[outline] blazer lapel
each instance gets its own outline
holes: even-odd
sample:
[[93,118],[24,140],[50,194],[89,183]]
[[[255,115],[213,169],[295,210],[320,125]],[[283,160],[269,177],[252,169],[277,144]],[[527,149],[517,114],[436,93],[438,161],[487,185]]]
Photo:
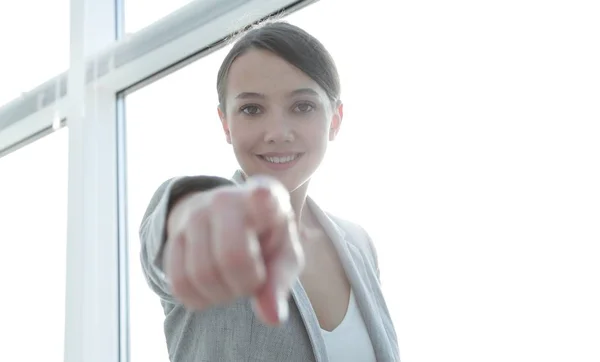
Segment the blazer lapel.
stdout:
[[293,287],[291,292],[293,300],[299,311],[308,335],[312,345],[315,362],[329,362],[326,349],[325,342],[323,338],[318,320],[308,296],[299,279],[297,279]]
[[332,220],[327,215],[311,198],[307,198],[307,204],[311,209],[332,241],[337,251],[344,269],[354,292],[356,300],[368,331],[376,355],[377,361],[381,362],[388,361],[395,361],[391,353],[391,348],[381,316],[378,312],[379,308],[377,303],[371,291],[372,285],[366,278],[369,274],[362,254],[358,248],[347,240],[351,237]]

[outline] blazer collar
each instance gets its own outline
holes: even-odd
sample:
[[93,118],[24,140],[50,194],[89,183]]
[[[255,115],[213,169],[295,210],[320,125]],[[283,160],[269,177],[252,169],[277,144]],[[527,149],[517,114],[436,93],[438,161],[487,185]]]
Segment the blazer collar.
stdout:
[[231,179],[237,184],[241,184],[245,182],[245,178],[243,172],[239,169],[235,171],[235,172]]

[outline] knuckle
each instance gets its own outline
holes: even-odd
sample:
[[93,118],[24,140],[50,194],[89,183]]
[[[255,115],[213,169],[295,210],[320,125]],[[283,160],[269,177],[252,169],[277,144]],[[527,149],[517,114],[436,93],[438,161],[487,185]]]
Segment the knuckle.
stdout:
[[[185,224],[185,229],[184,233],[189,237],[190,231],[193,230],[198,230],[198,228],[203,228],[209,226],[209,220],[210,216],[209,211],[205,208],[200,208],[190,211],[188,216],[186,226]],[[193,233],[191,234],[197,235],[197,233]]]
[[210,209],[216,211],[222,210],[231,204],[235,198],[236,194],[230,190],[224,189],[213,194],[210,200]]
[[188,226],[190,223],[194,225],[203,222],[207,219],[209,214],[207,209],[205,208],[195,208],[190,211],[188,217]]
[[254,261],[247,249],[248,248],[240,247],[238,248],[231,248],[227,250],[223,251],[222,255],[219,261],[221,267],[224,268],[236,270],[245,270],[252,267],[254,265]]
[[192,271],[192,277],[196,285],[202,286],[207,285],[213,285],[218,282],[219,278],[219,274],[217,270],[214,266],[210,265],[199,265],[198,263],[193,266]]

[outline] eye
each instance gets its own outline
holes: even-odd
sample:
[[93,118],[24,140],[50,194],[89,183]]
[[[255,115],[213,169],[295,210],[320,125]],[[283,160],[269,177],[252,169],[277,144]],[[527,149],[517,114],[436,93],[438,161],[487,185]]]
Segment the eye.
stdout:
[[311,112],[315,110],[315,106],[312,104],[308,102],[297,103],[293,110],[294,112],[299,113],[307,113]]
[[245,105],[241,107],[240,108],[240,112],[241,112],[248,115],[256,115],[261,113],[261,110],[259,106],[255,105]]

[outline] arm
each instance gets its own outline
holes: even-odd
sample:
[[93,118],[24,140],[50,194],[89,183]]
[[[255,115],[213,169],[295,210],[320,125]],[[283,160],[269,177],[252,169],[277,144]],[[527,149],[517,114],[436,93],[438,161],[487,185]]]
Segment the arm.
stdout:
[[207,191],[219,186],[232,185],[233,182],[224,178],[207,176],[192,176],[190,177],[180,177],[169,179],[159,186],[150,201],[142,220],[139,232],[141,247],[140,257],[143,271],[146,279],[153,291],[159,295],[161,299],[173,302],[163,270],[163,254],[167,237],[167,222],[170,212],[175,204],[184,198],[194,193]]

